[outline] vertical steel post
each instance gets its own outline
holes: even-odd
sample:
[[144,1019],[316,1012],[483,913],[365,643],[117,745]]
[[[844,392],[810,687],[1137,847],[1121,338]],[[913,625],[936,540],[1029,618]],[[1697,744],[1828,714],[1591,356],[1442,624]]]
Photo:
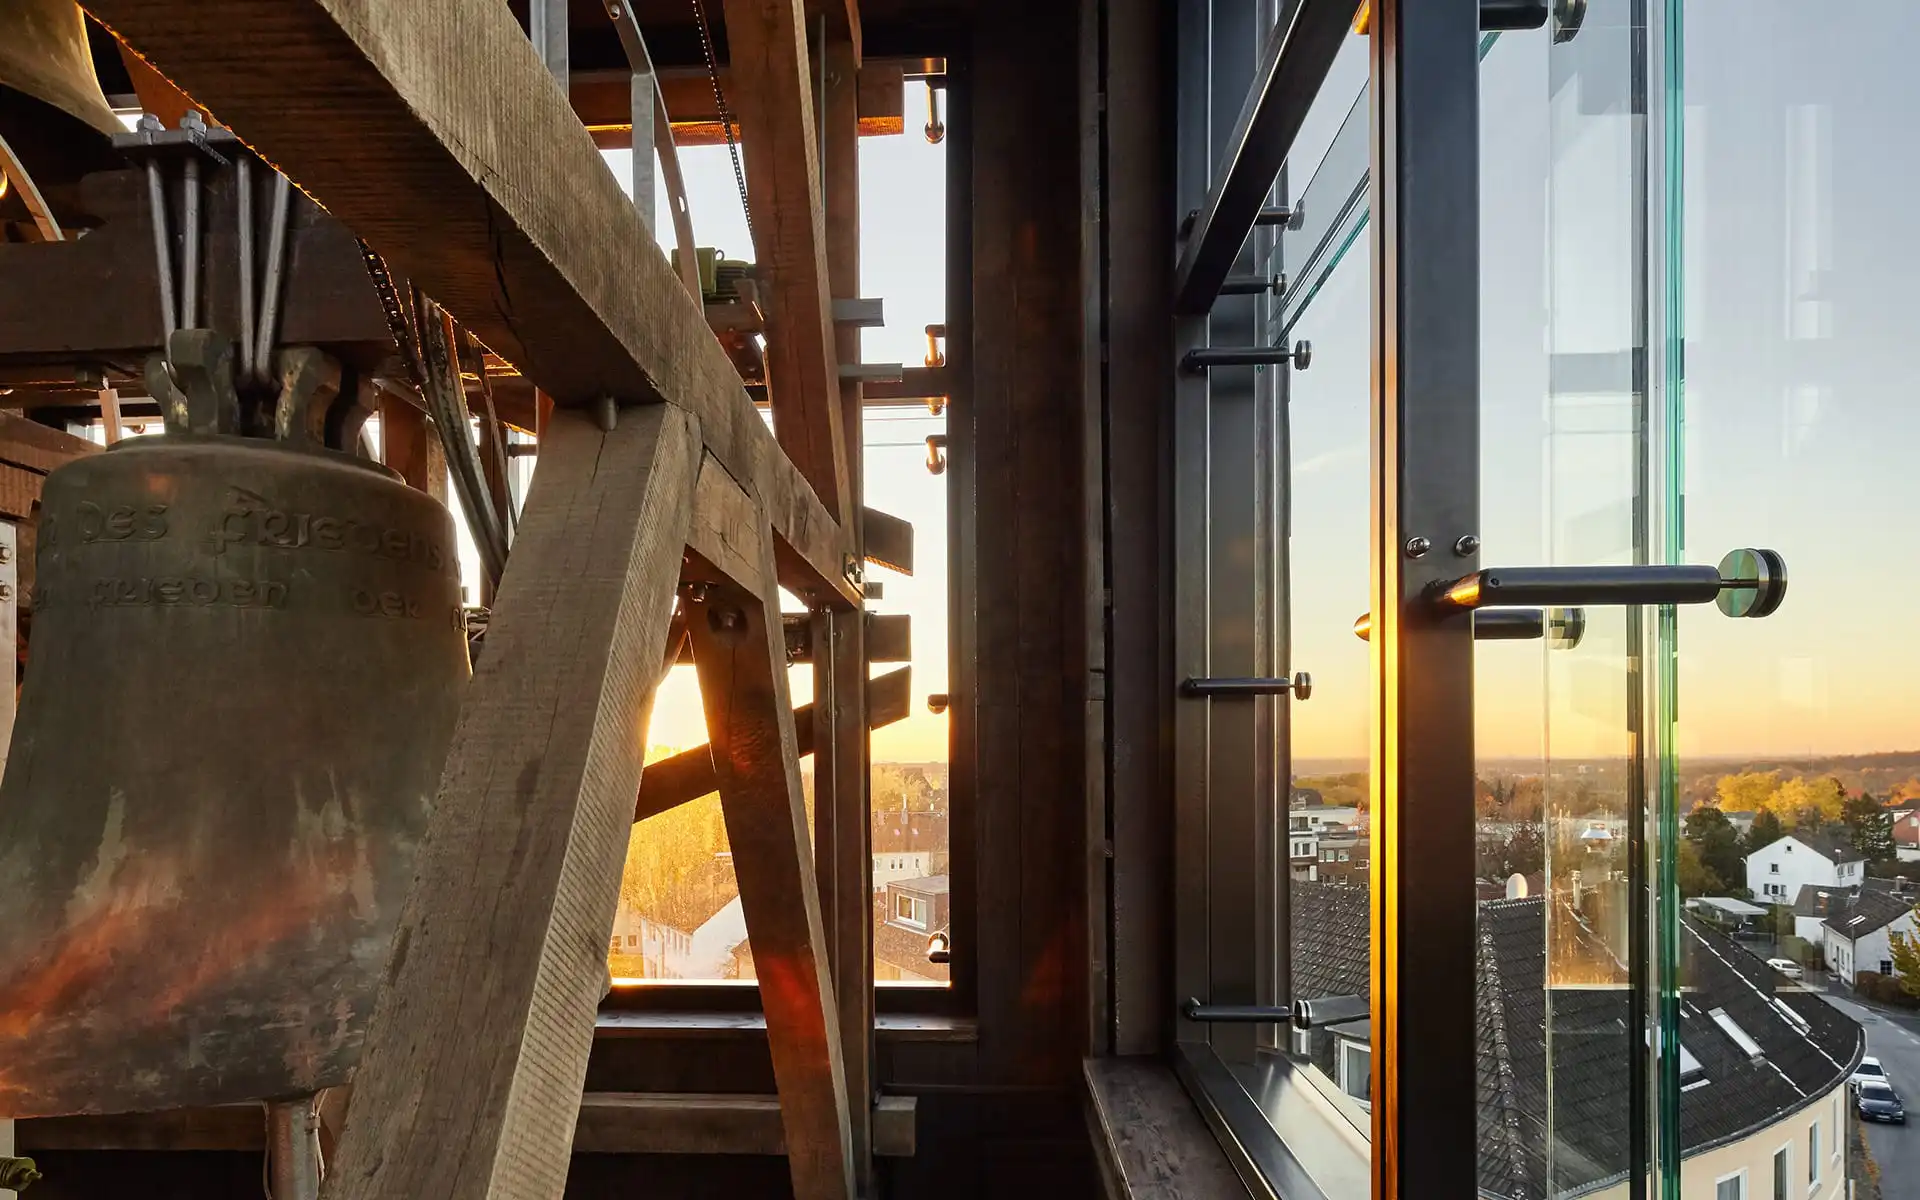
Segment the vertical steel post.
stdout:
[[1478,533],[1479,378],[1478,7],[1476,0],[1374,0],[1371,30],[1373,313],[1373,663],[1375,704],[1372,786],[1373,1195],[1379,1200],[1473,1192],[1476,1178],[1474,738],[1472,621],[1465,613],[1440,614],[1422,601],[1428,585],[1476,566],[1450,549],[1461,536]]

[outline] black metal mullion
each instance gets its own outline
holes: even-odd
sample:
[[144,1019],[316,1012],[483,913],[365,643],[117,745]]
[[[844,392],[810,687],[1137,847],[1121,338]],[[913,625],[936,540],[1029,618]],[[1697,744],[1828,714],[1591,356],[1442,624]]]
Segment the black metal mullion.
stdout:
[[1181,314],[1207,313],[1245,245],[1304,118],[1352,24],[1358,8],[1357,0],[1296,0],[1265,38],[1258,69],[1237,108],[1238,114],[1218,156],[1205,201],[1191,227],[1176,270],[1175,310]]
[[1373,1168],[1376,1199],[1473,1193],[1476,1187],[1473,620],[1467,611],[1441,611],[1424,598],[1429,588],[1473,571],[1478,529],[1479,419],[1478,4],[1473,0],[1374,0],[1371,23],[1373,311],[1373,662],[1377,705],[1373,754]]

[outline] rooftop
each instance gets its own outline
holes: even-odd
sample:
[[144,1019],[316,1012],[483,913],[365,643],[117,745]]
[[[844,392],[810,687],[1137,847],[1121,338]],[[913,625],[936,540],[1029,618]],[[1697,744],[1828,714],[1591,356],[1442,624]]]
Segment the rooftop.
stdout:
[[[1479,999],[1477,1019],[1480,1189],[1483,1195],[1524,1200],[1591,1191],[1621,1178],[1628,1165],[1628,1061],[1636,1052],[1626,1021],[1629,995],[1624,972],[1595,929],[1559,900],[1556,961],[1585,963],[1580,984],[1547,985],[1546,899],[1483,901],[1479,906]],[[1858,1025],[1817,996],[1798,990],[1776,991],[1776,976],[1759,958],[1689,915],[1682,918],[1685,992],[1681,1008],[1682,1138],[1688,1155],[1743,1135],[1839,1087],[1860,1055],[1861,1035]],[[1299,996],[1367,993],[1369,892],[1359,888],[1296,882],[1293,886],[1294,973]],[[1548,1155],[1548,1113],[1555,1143]]]
[[1830,897],[1828,914],[1823,924],[1841,936],[1853,940],[1892,924],[1911,911],[1919,898],[1912,894],[1897,894],[1893,891],[1870,887]]

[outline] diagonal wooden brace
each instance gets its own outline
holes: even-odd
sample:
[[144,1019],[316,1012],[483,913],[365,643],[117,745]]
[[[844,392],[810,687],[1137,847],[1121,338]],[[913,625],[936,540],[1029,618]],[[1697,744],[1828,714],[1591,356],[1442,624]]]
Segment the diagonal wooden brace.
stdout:
[[767,1025],[795,1200],[843,1200],[855,1194],[850,1119],[837,1011],[800,777],[769,528],[743,492],[711,465],[702,473],[691,545],[712,572],[713,580],[688,589],[686,611],[722,806]]
[[355,1096],[325,1194],[341,1200],[464,1200],[562,1196],[597,1007],[606,987],[605,954],[644,756],[645,719],[658,678],[687,535],[701,440],[694,420],[679,407],[659,405],[625,411],[613,432],[602,433],[580,412],[555,413],[525,510],[522,531],[492,615],[487,646],[467,695],[355,1083]]

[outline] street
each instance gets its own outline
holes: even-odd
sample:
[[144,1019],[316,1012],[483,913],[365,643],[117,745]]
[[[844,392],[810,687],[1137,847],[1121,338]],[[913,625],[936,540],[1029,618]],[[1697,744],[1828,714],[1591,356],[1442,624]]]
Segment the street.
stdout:
[[[1920,1102],[1920,1017],[1892,1016],[1829,993],[1825,998],[1864,1027],[1867,1054],[1880,1060],[1895,1087],[1911,1110]],[[1866,1132],[1868,1144],[1879,1167],[1883,1200],[1920,1200],[1920,1127],[1868,1123]],[[1920,1115],[1909,1119],[1920,1125]]]

